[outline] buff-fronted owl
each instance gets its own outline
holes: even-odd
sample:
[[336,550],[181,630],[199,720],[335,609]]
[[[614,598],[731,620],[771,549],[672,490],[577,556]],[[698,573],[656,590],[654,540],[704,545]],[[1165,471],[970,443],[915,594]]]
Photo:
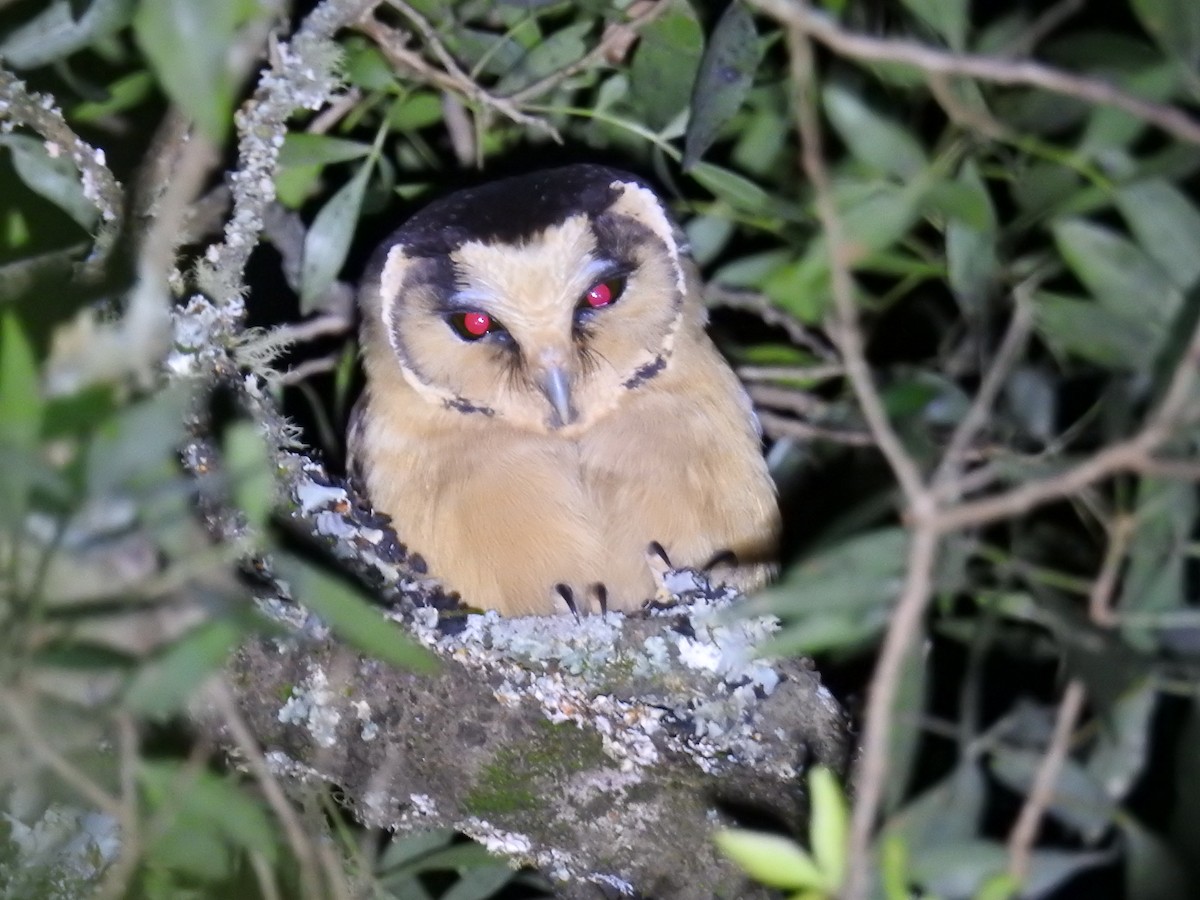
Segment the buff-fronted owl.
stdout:
[[377,510],[390,516],[401,540],[470,605],[514,615],[635,609],[655,595],[657,583],[647,550],[657,543],[674,566],[701,567],[720,555],[737,560],[729,581],[748,588],[761,584],[769,573],[780,527],[776,495],[761,452],[759,431],[746,393],[707,335],[697,270],[664,204],[643,182],[626,173],[594,165],[575,165],[497,181],[449,195],[416,214],[380,246],[361,284],[362,352],[367,384],[349,429],[350,468]]

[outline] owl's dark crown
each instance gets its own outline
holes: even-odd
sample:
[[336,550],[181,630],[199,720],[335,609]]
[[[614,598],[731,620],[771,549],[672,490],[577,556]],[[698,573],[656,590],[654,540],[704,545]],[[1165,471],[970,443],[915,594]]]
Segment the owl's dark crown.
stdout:
[[574,215],[598,216],[612,204],[619,193],[613,182],[642,183],[641,179],[625,172],[593,164],[577,164],[493,181],[474,188],[461,190],[431,203],[409,219],[384,243],[388,246],[403,245],[410,256],[439,256],[449,254],[468,241],[511,244],[520,243]]

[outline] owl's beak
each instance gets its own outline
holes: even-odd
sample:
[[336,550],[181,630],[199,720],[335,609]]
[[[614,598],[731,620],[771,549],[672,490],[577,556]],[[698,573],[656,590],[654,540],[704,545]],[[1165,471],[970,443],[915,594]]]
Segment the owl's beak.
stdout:
[[552,413],[550,425],[557,428],[574,422],[576,417],[571,401],[570,384],[570,377],[561,365],[549,365],[542,370],[539,379],[539,385],[550,403]]

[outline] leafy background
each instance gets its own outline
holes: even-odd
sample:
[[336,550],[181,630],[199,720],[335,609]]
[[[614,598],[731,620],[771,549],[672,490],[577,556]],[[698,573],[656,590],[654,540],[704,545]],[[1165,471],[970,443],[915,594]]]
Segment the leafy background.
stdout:
[[[263,777],[229,772],[180,718],[202,682],[220,703],[220,662],[241,639],[272,627],[249,603],[238,560],[273,551],[343,636],[364,641],[365,600],[270,537],[275,448],[231,398],[173,370],[167,308],[200,292],[233,310],[243,297],[249,332],[227,336],[236,358],[301,429],[302,441],[336,467],[356,382],[351,283],[379,239],[428,197],[502,174],[578,160],[609,162],[655,181],[682,221],[706,277],[717,337],[741,371],[760,410],[788,524],[782,579],[748,608],[780,616],[779,653],[810,654],[864,728],[849,825],[827,799],[805,855],[795,844],[728,838],[725,848],[765,882],[808,895],[1065,896],[1188,897],[1200,889],[1200,708],[1197,704],[1196,386],[1200,219],[1195,198],[1200,139],[1200,8],[1187,0],[1031,3],[904,2],[455,2],[324,3],[317,12],[344,14],[337,61],[284,42],[318,5],[265,0],[12,0],[0,3],[0,564],[0,888],[8,896],[326,896],[535,896],[538,883],[444,833],[394,840],[357,832],[335,806],[292,810]],[[314,71],[335,63],[345,83],[330,104],[294,116],[268,183],[246,184],[256,164],[234,111],[252,95],[262,67],[304,51]],[[214,241],[261,225],[230,217],[231,197],[276,192],[244,282]],[[387,635],[366,649],[407,666],[423,660],[401,635]],[[218,467],[178,454],[199,429],[212,431]],[[204,509],[213,495],[242,512],[220,541]]]

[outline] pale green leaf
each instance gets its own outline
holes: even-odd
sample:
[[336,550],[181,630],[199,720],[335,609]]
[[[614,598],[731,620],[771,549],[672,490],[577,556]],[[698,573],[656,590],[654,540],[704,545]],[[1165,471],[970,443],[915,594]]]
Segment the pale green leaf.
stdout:
[[829,885],[824,874],[806,851],[792,840],[778,835],[739,829],[725,829],[713,836],[719,850],[757,881],[769,886],[787,890],[814,889],[826,889]]
[[532,46],[504,76],[495,87],[498,94],[505,95],[515,93],[556,72],[576,62],[586,54],[588,48],[584,38],[592,28],[591,21],[584,21],[560,29]]
[[372,168],[369,161],[363,164],[349,181],[332,196],[317,214],[305,237],[301,277],[301,314],[306,315],[314,311],[335,281],[345,262],[361,212],[363,199]]
[[1115,231],[1082,219],[1066,219],[1053,226],[1055,241],[1064,260],[1079,279],[1106,309],[1126,319],[1144,321],[1155,336],[1149,352],[1159,347],[1168,327],[1182,304],[1182,295],[1161,267],[1142,249]]
[[11,152],[14,169],[27,187],[56,205],[84,229],[91,229],[98,219],[98,208],[85,196],[79,172],[70,158],[66,148],[25,135],[10,134],[0,136],[0,146],[7,146]]
[[327,135],[291,132],[286,135],[279,156],[279,165],[283,167],[323,165],[363,158],[371,153],[371,144]]
[[1162,266],[1177,287],[1185,291],[1192,287],[1200,276],[1200,212],[1192,201],[1180,190],[1165,180],[1148,179],[1121,186],[1116,193],[1116,203],[1141,247]]
[[831,84],[823,91],[823,103],[831,123],[854,157],[870,169],[904,179],[911,179],[920,174],[927,166],[926,154],[915,136],[898,124],[872,109],[857,93],[837,84]]
[[77,19],[73,13],[71,0],[53,0],[34,17],[11,31],[0,44],[0,57],[9,65],[18,69],[35,68],[59,60],[124,28],[130,20],[134,6],[134,0],[93,0]]
[[45,408],[41,395],[36,357],[19,319],[13,313],[6,313],[0,319],[0,438],[6,446],[32,450],[37,444]]
[[736,208],[752,214],[766,214],[772,203],[769,193],[749,179],[733,171],[709,163],[701,162],[693,166],[689,173],[698,182],[719,198],[724,200]]
[[808,780],[811,801],[810,838],[813,858],[824,876],[826,887],[835,890],[844,882],[847,866],[847,843],[849,835],[848,809],[844,792],[833,773],[826,766],[816,766],[810,771]]
[[227,57],[237,25],[238,0],[213,0],[200,4],[192,0],[147,0],[141,3],[134,17],[134,36],[169,97],[185,112],[210,139],[219,142],[224,138],[232,120],[233,88]]
[[1074,355],[1108,368],[1119,370],[1147,370],[1153,365],[1162,336],[1162,330],[1144,321],[1117,314],[1095,302],[1042,291],[1034,295],[1035,323],[1037,331],[1059,356]]

